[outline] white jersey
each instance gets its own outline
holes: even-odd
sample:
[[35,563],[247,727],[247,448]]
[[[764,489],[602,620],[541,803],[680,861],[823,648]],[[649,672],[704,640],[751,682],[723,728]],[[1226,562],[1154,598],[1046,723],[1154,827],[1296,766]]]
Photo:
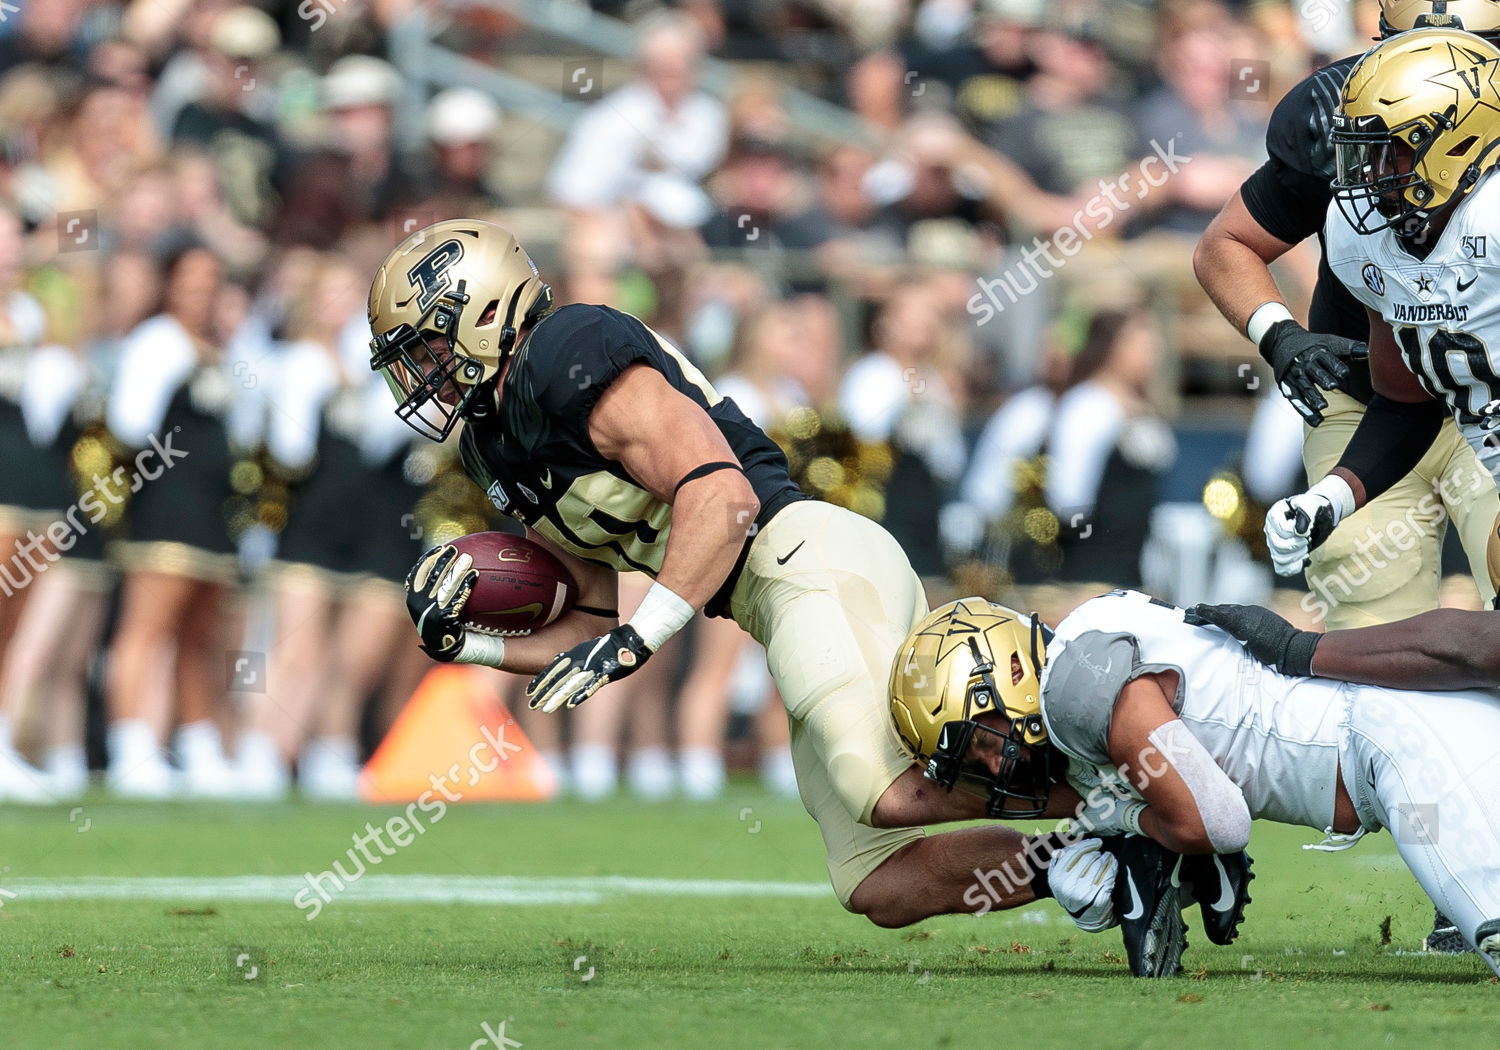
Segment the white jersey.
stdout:
[[[1108,759],[1107,742],[1116,697],[1126,683],[1143,674],[1172,669],[1179,673],[1179,689],[1172,703],[1183,723],[1243,795],[1251,816],[1323,829],[1331,827],[1339,775],[1365,832],[1391,828],[1400,854],[1430,897],[1473,946],[1500,918],[1500,765],[1500,690],[1468,690],[1427,693],[1283,676],[1250,660],[1238,641],[1218,629],[1185,624],[1182,611],[1133,592],[1117,592],[1088,602],[1063,620],[1047,650],[1041,685],[1041,708],[1051,739],[1070,758],[1069,779],[1085,797],[1097,782],[1108,781],[1139,797]],[[1500,953],[1486,959],[1500,975]]]
[[[1349,224],[1333,201],[1325,223],[1326,256],[1331,269],[1352,294],[1391,325],[1405,362],[1427,392],[1446,403],[1465,437],[1490,472],[1500,477],[1500,437],[1493,436],[1500,425],[1500,177],[1492,170],[1456,205],[1451,219],[1425,260],[1410,255],[1392,230],[1362,236]],[[1487,238],[1493,233],[1498,239],[1492,246]]]
[[1354,687],[1342,682],[1286,677],[1250,659],[1240,643],[1218,629],[1186,626],[1181,610],[1135,592],[1121,591],[1088,601],[1063,620],[1047,649],[1041,684],[1041,708],[1052,742],[1070,757],[1076,787],[1091,787],[1091,766],[1103,777],[1137,794],[1119,775],[1108,755],[1107,740],[1116,696],[1126,683],[1146,673],[1177,670],[1180,684],[1172,703],[1182,721],[1244,795],[1253,817],[1319,828],[1332,824],[1341,737]]

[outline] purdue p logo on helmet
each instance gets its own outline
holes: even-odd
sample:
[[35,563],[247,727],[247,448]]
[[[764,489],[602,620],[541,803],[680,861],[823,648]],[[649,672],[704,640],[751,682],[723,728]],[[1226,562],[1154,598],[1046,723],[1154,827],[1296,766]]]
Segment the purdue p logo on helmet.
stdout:
[[460,418],[480,416],[494,410],[493,386],[513,348],[520,328],[540,318],[552,306],[552,292],[513,235],[500,226],[480,220],[460,219],[436,223],[406,238],[382,262],[372,283],[368,307],[373,332],[371,368],[382,373],[397,402],[397,415],[425,437],[444,440]]
[[1391,38],[1368,51],[1349,72],[1331,130],[1337,160],[1333,194],[1345,219],[1362,235],[1392,229],[1409,238],[1423,232],[1433,212],[1463,196],[1497,160],[1496,147],[1500,145],[1500,49],[1471,33],[1450,29],[1417,29]]
[[926,775],[950,790],[955,786],[985,798],[987,815],[1020,818],[1039,816],[1045,808],[1049,790],[1050,746],[1040,711],[1040,676],[1051,632],[1036,618],[979,598],[965,598],[940,607],[921,621],[903,643],[893,664],[889,689],[893,722],[906,750],[927,766]]

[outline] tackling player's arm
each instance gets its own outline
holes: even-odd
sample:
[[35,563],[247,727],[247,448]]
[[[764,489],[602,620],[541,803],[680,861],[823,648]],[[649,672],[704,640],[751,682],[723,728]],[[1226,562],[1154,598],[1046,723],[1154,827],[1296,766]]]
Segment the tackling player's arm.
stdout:
[[1241,789],[1223,772],[1175,713],[1169,698],[1177,689],[1177,672],[1169,671],[1143,675],[1130,681],[1116,697],[1107,743],[1111,760],[1146,802],[1145,808],[1133,813],[1134,830],[1179,853],[1231,853],[1244,849],[1249,840],[1251,817]]
[[1187,611],[1188,623],[1215,625],[1243,643],[1251,657],[1286,674],[1303,677],[1315,676],[1392,688],[1442,690],[1500,687],[1500,617],[1493,613],[1450,609],[1433,610],[1398,622],[1322,634],[1300,630],[1268,608],[1242,605],[1198,605]]
[[598,399],[588,418],[588,437],[601,455],[620,464],[642,488],[673,507],[673,521],[657,580],[627,622],[556,655],[528,685],[531,706],[549,712],[578,705],[604,685],[631,674],[718,592],[734,566],[759,512],[759,502],[732,449],[707,413],[650,366],[637,363],[625,368]]
[[[921,766],[914,765],[899,777],[881,794],[871,814],[870,825],[877,828],[921,827],[926,825],[953,821],[986,819],[986,800],[980,796],[959,790],[946,790],[922,774]],[[1066,783],[1059,782],[1052,785],[1043,817],[1059,819],[1076,816],[1082,800],[1076,791]]]

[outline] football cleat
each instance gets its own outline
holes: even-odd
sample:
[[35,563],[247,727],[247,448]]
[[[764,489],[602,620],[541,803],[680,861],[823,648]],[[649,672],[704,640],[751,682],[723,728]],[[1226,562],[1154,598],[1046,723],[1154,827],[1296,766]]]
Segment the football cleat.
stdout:
[[1473,951],[1455,924],[1440,909],[1435,911],[1434,926],[1423,942],[1422,951],[1440,954],[1465,954]]
[[1118,859],[1120,872],[1117,876],[1114,889],[1114,903],[1131,972],[1136,977],[1171,977],[1180,972],[1182,955],[1186,945],[1185,924],[1182,917],[1182,896],[1175,878],[1178,856],[1147,837],[1127,834],[1123,839],[1113,838],[1105,840]]
[[1173,882],[1180,883],[1184,907],[1196,901],[1199,906],[1205,934],[1215,945],[1228,945],[1236,939],[1246,905],[1251,901],[1247,885],[1254,877],[1251,858],[1244,850],[1234,854],[1203,854],[1182,856],[1173,872]]

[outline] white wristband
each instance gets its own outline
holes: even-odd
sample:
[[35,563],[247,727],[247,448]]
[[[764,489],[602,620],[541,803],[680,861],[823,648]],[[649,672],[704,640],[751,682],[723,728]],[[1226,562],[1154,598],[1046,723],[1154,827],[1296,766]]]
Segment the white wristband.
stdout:
[[1308,495],[1321,496],[1328,499],[1333,506],[1334,512],[1334,524],[1336,525],[1355,510],[1355,498],[1351,487],[1341,476],[1331,474],[1326,476],[1308,490]]
[[695,612],[694,608],[669,588],[659,583],[654,583],[628,622],[637,632],[650,650],[654,653],[671,637],[688,624]]
[[1247,323],[1246,333],[1251,342],[1258,346],[1265,333],[1275,324],[1285,320],[1296,320],[1284,303],[1277,301],[1268,301],[1253,311]]
[[1126,831],[1136,835],[1144,835],[1140,822],[1140,815],[1147,807],[1147,803],[1140,801],[1136,801],[1127,806],[1122,815],[1121,822]]
[[459,653],[454,659],[454,663],[480,664],[494,668],[500,668],[505,652],[505,643],[502,637],[470,628],[466,630],[464,640]]

